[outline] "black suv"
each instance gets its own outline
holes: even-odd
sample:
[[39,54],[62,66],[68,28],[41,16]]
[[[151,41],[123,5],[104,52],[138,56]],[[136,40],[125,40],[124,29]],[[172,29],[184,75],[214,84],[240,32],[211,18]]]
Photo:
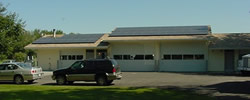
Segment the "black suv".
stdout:
[[121,74],[120,67],[117,62],[113,59],[96,59],[92,60],[89,60],[77,61],[74,63],[68,68],[64,69],[60,69],[53,72],[52,80],[56,80],[57,84],[61,85],[64,84],[73,84],[74,81],[97,81],[95,82],[99,85],[108,85],[112,83],[114,81],[112,80],[121,79]]

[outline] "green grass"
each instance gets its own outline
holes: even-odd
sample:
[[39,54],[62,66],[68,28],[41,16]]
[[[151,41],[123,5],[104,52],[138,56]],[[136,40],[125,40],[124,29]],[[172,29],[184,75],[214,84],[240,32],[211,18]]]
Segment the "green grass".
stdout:
[[120,87],[104,87],[82,86],[41,86],[19,85],[0,85],[0,100],[214,100],[215,98],[203,95],[200,95],[183,91],[175,90],[171,90],[152,88],[142,88]]

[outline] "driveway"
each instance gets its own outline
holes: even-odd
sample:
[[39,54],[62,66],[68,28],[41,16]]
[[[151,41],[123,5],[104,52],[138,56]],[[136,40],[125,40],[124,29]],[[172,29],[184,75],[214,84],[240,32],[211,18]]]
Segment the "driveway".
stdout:
[[[201,94],[205,94],[215,96],[219,99],[226,100],[246,100],[250,99],[250,77],[226,75],[214,75],[208,74],[186,73],[179,73],[159,72],[123,72],[122,76],[123,76],[121,80],[115,80],[113,85],[110,86],[120,86],[141,87],[153,87],[167,89],[177,89],[196,92]],[[37,80],[34,85],[55,85],[55,81],[51,79],[51,76],[52,72],[45,72],[45,76],[42,80]],[[95,82],[77,82],[73,85],[90,86],[96,86]]]

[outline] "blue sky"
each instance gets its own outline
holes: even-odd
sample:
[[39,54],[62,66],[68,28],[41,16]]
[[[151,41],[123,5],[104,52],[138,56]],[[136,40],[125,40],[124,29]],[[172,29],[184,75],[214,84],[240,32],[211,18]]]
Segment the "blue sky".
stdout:
[[225,33],[244,32],[250,33],[250,0],[0,0],[7,7],[8,11],[19,13],[19,17],[26,21],[26,25],[25,29],[30,30],[36,29],[41,29],[52,30],[53,28],[62,30],[66,33],[74,32],[75,33],[104,33],[111,32],[114,28],[119,27],[128,27],[161,26],[178,26],[201,25],[211,25],[213,33]]

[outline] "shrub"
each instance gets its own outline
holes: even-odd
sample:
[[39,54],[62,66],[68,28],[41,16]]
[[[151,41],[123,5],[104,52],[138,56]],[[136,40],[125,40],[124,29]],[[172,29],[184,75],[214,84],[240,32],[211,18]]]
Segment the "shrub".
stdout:
[[15,60],[19,62],[24,61],[26,57],[26,54],[21,52],[17,52],[19,53],[15,53],[14,56]]

